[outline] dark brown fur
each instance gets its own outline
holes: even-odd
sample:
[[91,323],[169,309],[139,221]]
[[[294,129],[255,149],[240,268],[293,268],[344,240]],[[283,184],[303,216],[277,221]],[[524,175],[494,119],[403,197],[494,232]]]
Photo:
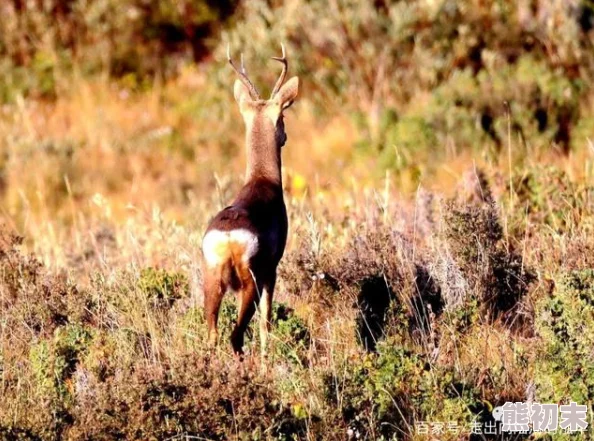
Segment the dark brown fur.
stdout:
[[246,230],[257,238],[257,250],[246,263],[244,258],[247,244],[237,241],[223,242],[223,252],[219,257],[220,261],[213,267],[204,266],[204,289],[206,318],[211,342],[217,341],[217,319],[223,296],[230,288],[238,293],[239,307],[238,320],[232,332],[231,341],[235,353],[242,353],[245,332],[259,304],[261,309],[260,329],[262,348],[264,353],[271,317],[272,301],[276,280],[276,270],[285,248],[288,229],[287,213],[283,197],[281,170],[281,150],[287,139],[284,126],[283,111],[291,105],[297,94],[299,80],[295,77],[283,84],[286,73],[286,62],[283,49],[283,59],[276,59],[283,62],[284,67],[270,100],[262,100],[244,72],[238,72],[240,79],[235,82],[234,94],[246,125],[246,141],[247,155],[246,182],[232,204],[218,213],[207,226],[206,234],[212,230],[223,231]]
[[215,216],[206,230],[230,231],[236,229],[245,229],[257,236],[259,245],[258,251],[251,259],[248,266],[242,264],[240,259],[245,249],[239,244],[230,243],[229,258],[226,263],[215,270],[205,270],[205,311],[209,330],[215,329],[218,315],[223,296],[228,289],[238,292],[239,308],[238,321],[232,334],[231,341],[234,351],[240,354],[244,339],[243,336],[260,300],[260,295],[265,289],[272,296],[276,280],[276,268],[284,252],[288,229],[288,223],[281,185],[261,178],[247,182],[232,205],[224,209]]

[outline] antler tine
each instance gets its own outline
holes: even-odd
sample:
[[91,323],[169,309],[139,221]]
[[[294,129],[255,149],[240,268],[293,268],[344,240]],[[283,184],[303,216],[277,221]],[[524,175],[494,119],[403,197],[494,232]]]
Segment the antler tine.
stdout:
[[281,43],[282,53],[282,57],[272,57],[272,59],[276,60],[282,63],[283,67],[280,75],[272,91],[270,99],[274,98],[274,97],[278,92],[283,84],[288,70],[288,63],[286,58],[285,47],[283,43]]
[[239,70],[233,61],[230,55],[230,44],[228,44],[227,51],[227,58],[229,62],[238,75],[243,84],[247,87],[251,97],[255,100],[259,100],[260,96],[255,86],[250,80],[247,75],[244,65],[243,58],[243,54],[241,54],[241,67]]

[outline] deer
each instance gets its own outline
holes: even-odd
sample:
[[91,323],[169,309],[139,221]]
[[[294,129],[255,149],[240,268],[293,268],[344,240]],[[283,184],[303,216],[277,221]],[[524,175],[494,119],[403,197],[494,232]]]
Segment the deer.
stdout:
[[238,304],[238,317],[231,334],[231,346],[236,355],[243,357],[244,335],[257,308],[260,313],[259,329],[262,356],[265,357],[272,316],[272,302],[277,276],[277,267],[284,253],[288,232],[288,219],[283,194],[281,166],[281,151],[287,140],[284,123],[283,114],[293,103],[298,93],[299,79],[295,76],[286,81],[288,66],[284,45],[282,45],[282,57],[271,57],[282,64],[282,70],[275,84],[269,99],[262,99],[247,73],[241,55],[241,68],[237,67],[230,55],[230,46],[227,47],[227,60],[238,76],[234,84],[234,97],[238,105],[245,127],[246,166],[245,183],[231,204],[216,214],[208,224],[202,240],[204,308],[210,346],[216,346],[218,338],[217,320],[223,297],[230,290],[237,294]]

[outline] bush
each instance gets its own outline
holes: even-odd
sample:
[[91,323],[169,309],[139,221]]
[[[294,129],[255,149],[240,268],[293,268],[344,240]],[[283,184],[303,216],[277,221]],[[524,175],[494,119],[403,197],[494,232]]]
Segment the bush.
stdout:
[[3,325],[12,330],[11,335],[16,337],[15,342],[22,338],[26,343],[35,337],[44,337],[51,336],[57,328],[70,324],[84,324],[91,321],[91,314],[94,304],[88,293],[79,291],[65,276],[57,276],[48,274],[42,264],[34,257],[21,254],[18,248],[22,242],[22,238],[0,227],[0,285],[4,293],[0,301],[0,309]]
[[583,269],[562,275],[551,296],[542,299],[537,306],[537,315],[536,328],[542,343],[539,358],[536,365],[536,374],[537,396],[543,402],[567,403],[571,400],[581,403],[590,403],[594,398],[594,357],[592,350],[594,343],[594,269]]
[[378,345],[378,354],[367,354],[359,358],[348,360],[340,374],[328,373],[323,379],[325,399],[338,411],[337,418],[341,419],[349,428],[363,439],[392,439],[396,435],[407,437],[413,437],[416,422],[456,421],[462,427],[468,427],[476,414],[482,412],[479,390],[467,384],[452,368],[432,366],[420,355],[411,350],[402,347],[400,343],[393,340],[387,340]]
[[483,189],[484,201],[477,204],[464,204],[452,200],[446,206],[444,217],[444,235],[456,262],[469,285],[470,293],[469,301],[474,298],[478,301],[483,313],[488,317],[495,318],[504,313],[510,312],[527,293],[529,285],[535,277],[523,262],[522,255],[514,251],[510,244],[504,241],[503,232],[500,224],[498,208],[492,200],[488,186]]
[[19,92],[51,97],[56,91],[57,82],[62,81],[65,72],[75,67],[86,73],[107,70],[116,77],[125,77],[126,86],[137,87],[147,83],[144,78],[161,73],[171,74],[176,71],[179,59],[199,61],[207,56],[212,44],[212,39],[234,12],[238,2],[234,0],[217,1],[207,0],[188,0],[180,1],[162,0],[151,2],[139,0],[94,0],[90,1],[68,0],[52,0],[41,3],[16,1],[3,6],[3,12],[6,18],[0,32],[2,43],[0,53],[4,61],[0,67],[10,87],[2,88],[4,98],[13,97]]
[[311,342],[311,336],[308,328],[306,324],[302,319],[295,315],[295,311],[286,305],[281,303],[273,302],[272,326],[271,331],[273,335],[270,343],[274,349],[274,356],[281,360],[289,360],[307,367],[308,360],[307,355]]
[[[384,166],[401,170],[407,167],[413,157],[418,161],[419,151],[437,154],[444,150],[435,148],[453,142],[466,148],[490,143],[497,152],[503,146],[508,134],[508,113],[511,120],[511,129],[527,144],[535,141],[547,145],[554,145],[564,152],[584,141],[572,139],[583,117],[580,111],[583,98],[591,92],[588,82],[594,64],[589,37],[592,28],[582,25],[582,17],[590,17],[591,6],[583,1],[579,15],[572,5],[537,1],[530,7],[513,2],[446,1],[429,5],[423,2],[377,2],[372,5],[345,0],[340,0],[328,5],[322,2],[301,2],[297,4],[272,4],[261,1],[249,2],[242,10],[245,26],[238,26],[228,32],[231,41],[246,52],[248,58],[262,61],[270,54],[262,52],[262,47],[274,47],[277,40],[284,40],[294,47],[292,61],[300,74],[313,73],[313,99],[324,104],[332,97],[342,108],[346,104],[353,112],[363,135],[357,144],[378,147],[381,151],[381,161]],[[251,28],[268,28],[259,38],[254,38]],[[322,34],[309,32],[321,25],[327,30]],[[556,17],[554,23],[545,17]],[[222,57],[223,47],[217,51]]]
[[176,301],[189,295],[189,284],[186,276],[182,274],[154,268],[146,268],[141,271],[138,283],[140,289],[154,307],[160,309],[170,309]]
[[181,360],[167,369],[142,368],[139,364],[133,370],[108,379],[105,383],[94,384],[94,394],[78,401],[75,411],[76,421],[67,433],[73,439],[92,439],[108,436],[104,439],[162,439],[174,437],[203,437],[214,440],[237,439],[290,439],[301,435],[305,427],[293,418],[290,409],[282,405],[265,378],[248,371],[241,372],[233,367],[216,361],[210,362],[201,356],[193,355]]

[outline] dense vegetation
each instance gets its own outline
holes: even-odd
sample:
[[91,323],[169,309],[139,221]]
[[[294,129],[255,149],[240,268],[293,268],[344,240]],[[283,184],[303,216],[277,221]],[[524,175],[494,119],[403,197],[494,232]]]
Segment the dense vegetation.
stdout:
[[[12,0],[0,6],[4,18],[0,24],[0,217],[0,439],[44,440],[249,439],[469,439],[473,422],[490,422],[492,408],[510,400],[588,404],[591,418],[594,395],[594,115],[594,5],[589,1],[416,0],[412,1],[291,0],[287,1]],[[287,47],[291,71],[302,78],[301,96],[286,118],[288,136],[283,171],[290,222],[289,246],[280,268],[271,352],[264,366],[260,364],[257,331],[249,338],[246,361],[237,362],[226,343],[236,311],[231,294],[222,310],[222,346],[208,350],[202,308],[200,242],[208,217],[227,203],[242,183],[244,134],[232,95],[233,75],[224,58],[228,41],[234,53],[243,51],[248,70],[258,85],[272,86],[279,69],[267,59],[279,53],[281,40]],[[422,434],[418,428],[423,423],[445,423],[444,434]],[[570,439],[558,432],[544,439]],[[570,438],[589,439],[588,432]]]

